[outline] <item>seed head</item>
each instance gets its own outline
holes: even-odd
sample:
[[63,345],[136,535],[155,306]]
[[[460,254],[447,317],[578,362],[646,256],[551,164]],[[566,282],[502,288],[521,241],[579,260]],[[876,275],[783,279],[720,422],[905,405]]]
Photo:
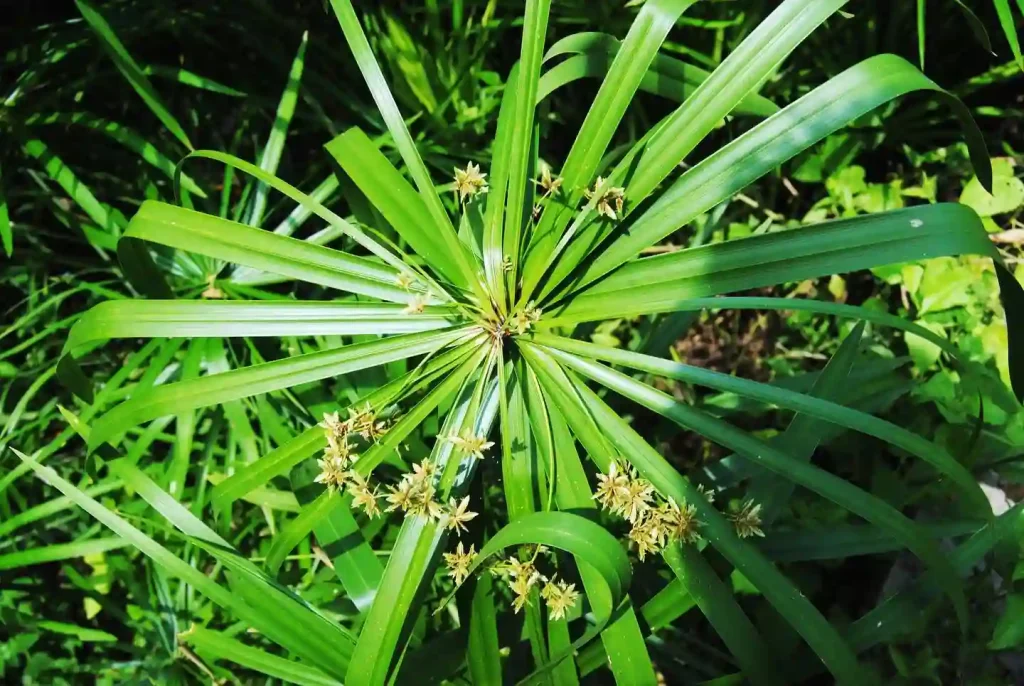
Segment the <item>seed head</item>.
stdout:
[[755,536],[764,537],[764,533],[760,527],[762,523],[760,515],[761,506],[751,499],[744,502],[738,511],[729,514],[728,517],[733,523],[736,529],[737,535],[741,538],[745,538]]
[[457,534],[461,535],[461,532],[467,530],[465,523],[477,517],[478,513],[467,510],[470,499],[467,495],[459,502],[454,498],[450,498],[444,517],[445,526],[450,530],[454,530]]
[[594,201],[598,213],[616,221],[623,210],[625,188],[606,186],[606,180],[599,176],[596,180],[593,189],[586,190],[585,194],[588,200]]
[[349,481],[347,491],[353,498],[351,507],[356,508],[361,508],[371,519],[380,516],[381,512],[378,502],[379,494],[376,485],[371,489],[369,483],[359,474],[353,471],[349,471],[347,476]]
[[666,531],[657,517],[653,516],[644,516],[635,521],[629,533],[630,540],[636,545],[639,559],[643,561],[648,553],[656,553],[661,551],[665,545]]
[[444,553],[443,555],[448,571],[448,576],[454,579],[455,585],[461,585],[469,575],[469,568],[476,556],[475,546],[471,545],[468,551],[464,550],[461,540],[457,546],[456,550],[452,553]]
[[346,469],[347,463],[340,457],[326,457],[322,459],[318,459],[317,463],[321,471],[314,479],[314,482],[325,485],[330,490],[339,489],[343,487],[347,478]]
[[485,458],[484,451],[488,450],[494,445],[494,441],[487,441],[485,436],[480,436],[467,433],[464,437],[453,433],[443,439],[452,443],[475,458],[481,460]]
[[460,203],[465,203],[468,198],[472,198],[481,193],[485,193],[489,190],[486,184],[486,174],[480,173],[480,167],[473,162],[469,162],[464,170],[456,168],[454,171],[455,177],[455,191]]
[[551,168],[545,165],[541,171],[541,178],[537,182],[545,191],[544,196],[557,194],[564,180],[560,177],[552,177]]
[[696,519],[696,507],[685,502],[680,507],[673,498],[669,498],[667,502],[660,505],[654,514],[671,540],[686,543],[696,543],[701,538],[697,531],[702,522]]
[[418,294],[413,296],[406,307],[402,312],[404,314],[421,314],[423,313],[428,302],[428,296],[422,294]]
[[550,580],[541,591],[541,596],[545,599],[549,612],[549,619],[556,620],[564,618],[567,611],[572,609],[576,604],[579,594],[575,589],[575,585],[562,581]]

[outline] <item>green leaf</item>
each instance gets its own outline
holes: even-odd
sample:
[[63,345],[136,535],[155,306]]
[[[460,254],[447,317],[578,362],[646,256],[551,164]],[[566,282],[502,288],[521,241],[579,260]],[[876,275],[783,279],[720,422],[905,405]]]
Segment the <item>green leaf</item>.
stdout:
[[[1009,0],[993,0],[999,21],[1005,35],[1010,46],[1014,58],[1022,70],[1024,70],[1024,60],[1016,30],[1016,23],[1010,5]],[[1024,14],[1024,6],[1020,9]]]
[[[579,281],[580,286],[590,283],[725,200],[796,155],[866,113],[898,97],[917,91],[925,91],[951,108],[960,119],[966,135],[975,169],[987,187],[991,187],[990,168],[983,138],[968,109],[956,98],[940,88],[908,62],[894,55],[880,55],[865,60],[838,75],[708,157],[683,175],[594,261],[588,265]],[[607,236],[615,227],[606,223],[595,238],[579,241],[583,245],[589,245]],[[625,193],[632,204],[643,199],[632,195],[633,180]],[[566,253],[569,260],[577,253]]]
[[679,402],[673,398],[608,367],[585,361],[573,355],[551,350],[551,355],[564,365],[665,417],[688,430],[692,430],[762,466],[785,477],[875,524],[890,531],[936,572],[944,590],[952,600],[962,629],[966,631],[967,611],[963,588],[955,572],[936,544],[921,528],[885,502],[844,480],[810,464],[794,459],[785,453],[709,414]]
[[[545,55],[545,62],[559,56],[568,54],[572,56],[549,69],[541,78],[538,91],[538,103],[566,84],[584,77],[604,77],[622,44],[618,39],[606,33],[594,32],[582,32],[565,37],[553,45]],[[638,86],[640,90],[671,99],[679,103],[683,102],[711,73],[659,52]],[[769,99],[757,94],[751,94],[736,107],[736,113],[760,116],[770,116],[780,109]]]
[[131,267],[139,249],[134,243],[144,241],[204,255],[353,293],[357,293],[393,302],[408,303],[411,295],[397,284],[398,270],[360,257],[183,208],[147,200],[134,216],[117,248],[127,275],[140,285],[140,290],[151,292],[142,282],[147,277]]
[[337,509],[346,507],[345,498],[327,489],[312,503],[302,508],[300,514],[289,521],[273,539],[265,562],[265,566],[270,574],[276,576],[287,555],[304,539],[310,534],[319,522],[326,519]]
[[[346,676],[346,683],[351,685],[384,683],[393,671],[397,671],[410,626],[417,616],[425,585],[432,576],[447,536],[446,529],[435,520],[417,515],[406,516],[392,550],[376,596],[368,612],[353,655],[352,668]],[[469,380],[462,388],[453,410],[449,412],[439,435],[461,434],[464,427],[479,435],[486,435],[496,413],[495,402],[488,400],[487,407],[476,416],[470,416],[475,386],[483,387],[487,381],[482,374],[476,385]],[[438,440],[430,457],[442,475],[438,494],[443,502],[446,487],[445,476],[450,472],[449,465],[456,469],[461,467],[459,489],[463,489],[475,471],[476,459],[471,456],[457,457],[452,442]],[[365,455],[355,464],[358,470],[365,460]]]
[[539,77],[550,8],[550,0],[527,0],[524,13],[520,58],[516,75],[518,79],[513,104],[514,108],[508,142],[508,159],[507,188],[497,189],[507,194],[505,198],[504,229],[502,242],[505,256],[511,259],[505,282],[513,289],[518,280],[519,261],[522,235],[523,209],[527,196],[528,176],[531,166],[530,162]]
[[435,351],[475,332],[465,329],[450,329],[437,333],[430,332],[383,339],[307,354],[202,377],[197,379],[158,386],[146,392],[136,394],[129,400],[115,407],[95,421],[88,445],[93,448],[128,429],[151,419],[287,388]]
[[621,455],[627,460],[664,495],[695,506],[704,536],[763,593],[765,597],[808,643],[840,682],[861,683],[862,670],[850,649],[835,630],[795,586],[749,544],[736,537],[732,524],[707,502],[703,495],[683,477],[606,404],[582,384],[571,381],[552,359],[535,347],[521,345],[521,349],[554,402],[558,402],[571,428],[599,469],[606,472],[611,461]]
[[[275,174],[279,165],[290,123],[295,111],[304,66],[308,37],[308,30],[303,35],[299,48],[292,63],[285,89],[279,101],[271,132],[260,157],[259,168],[270,175]],[[260,183],[256,188],[246,223],[255,227],[261,226],[270,188],[266,183]]]
[[325,145],[327,151],[344,172],[413,250],[446,279],[462,287],[467,287],[468,283],[455,256],[444,243],[437,241],[436,232],[432,226],[424,224],[423,219],[429,212],[423,200],[360,128],[351,128]]
[[32,139],[24,142],[23,147],[24,152],[41,163],[46,174],[60,186],[68,195],[103,232],[116,235],[124,226],[124,219],[120,213],[99,202],[88,186],[81,181],[69,167],[40,140]]
[[3,183],[2,170],[0,170],[0,242],[7,257],[11,257],[13,250],[13,237],[6,194]]
[[[801,229],[765,234],[633,261],[603,280],[581,291],[543,322],[547,325],[674,311],[686,300],[899,262],[956,254],[979,254],[993,259],[1008,322],[1010,373],[1019,398],[1024,391],[1024,359],[1021,345],[1024,329],[1017,313],[1024,311],[1024,290],[1006,269],[973,210],[957,204],[937,204],[824,223]],[[930,333],[924,337],[934,340],[940,338]]]
[[490,575],[484,574],[477,578],[471,609],[468,632],[468,641],[467,660],[473,684],[500,684],[502,680],[502,669],[496,615],[493,598],[493,585]]
[[[134,152],[144,161],[173,179],[176,164],[136,131],[118,123],[82,112],[65,113],[61,112],[42,115],[35,115],[27,119],[25,124],[29,126],[62,124],[80,126],[93,130],[106,136]],[[204,198],[208,197],[190,176],[182,175],[182,185],[190,192]]]
[[[534,231],[523,269],[522,301],[527,301],[547,268],[557,257],[556,245],[560,238],[561,229],[569,222],[569,218],[591,184],[614,133],[669,31],[677,19],[695,0],[654,0],[644,3],[606,75],[560,172],[566,201],[548,207]],[[505,247],[507,253],[511,247],[506,240]]]
[[331,0],[331,5],[340,24],[351,51],[370,90],[371,94],[428,210],[429,215],[438,235],[458,264],[466,282],[483,295],[475,269],[467,252],[459,240],[455,230],[438,196],[429,173],[422,160],[374,57],[350,0]]
[[175,301],[121,300],[100,303],[83,314],[69,332],[58,368],[63,378],[73,382],[75,372],[69,369],[73,359],[65,359],[110,339],[133,338],[161,338],[276,337],[330,335],[389,334],[413,333],[448,328],[457,322],[450,309],[438,307],[427,307],[422,314],[406,315],[402,305],[346,302],[216,301]]
[[148,65],[142,70],[146,75],[171,80],[194,88],[236,97],[245,97],[246,93],[230,87],[180,67],[169,67],[158,65]]
[[[584,469],[577,453],[572,436],[563,416],[557,407],[545,402],[543,392],[533,371],[528,368],[527,398],[531,424],[543,462],[552,464],[555,477],[555,499],[559,510],[580,513],[597,513]],[[606,656],[603,661],[609,664],[617,682],[623,684],[654,684],[657,680],[632,603],[626,600],[600,635]],[[580,575],[589,602],[595,613],[603,615],[611,611],[611,598],[607,596],[598,572],[582,560],[576,560]]]
[[[573,355],[580,355],[630,367],[668,378],[730,392],[765,402],[873,436],[905,450],[930,464],[957,485],[979,513],[991,512],[988,501],[971,473],[944,450],[932,442],[886,421],[824,399],[714,371],[620,349],[616,349],[564,338],[538,334],[532,339],[548,348],[554,357],[568,364],[575,364],[578,359]],[[853,342],[843,351],[850,357],[856,350],[857,337],[853,337]],[[599,367],[588,365],[586,373],[597,371]]]
[[681,544],[672,544],[664,550],[663,557],[683,587],[693,598],[702,612],[734,656],[746,679],[755,684],[779,684],[780,666],[776,664],[764,640],[735,600],[731,588],[724,583],[694,546]]
[[257,648],[248,646],[220,632],[193,625],[189,630],[178,635],[179,640],[194,647],[199,654],[207,659],[228,660],[248,669],[292,683],[308,686],[341,686],[341,682],[329,676],[318,669],[271,654]]
[[118,38],[102,15],[86,0],[75,0],[78,9],[98,37],[103,48],[108,54],[117,68],[150,109],[176,138],[189,149],[193,147],[184,130],[175,118],[168,110],[142,70]]
[[1024,205],[1024,181],[1015,177],[1012,158],[994,158],[992,162],[993,178],[987,191],[978,177],[972,178],[963,189],[959,201],[975,210],[983,218],[1013,212]]
[[0,570],[5,570],[95,555],[128,546],[129,542],[122,538],[113,537],[86,540],[34,548],[0,555]]

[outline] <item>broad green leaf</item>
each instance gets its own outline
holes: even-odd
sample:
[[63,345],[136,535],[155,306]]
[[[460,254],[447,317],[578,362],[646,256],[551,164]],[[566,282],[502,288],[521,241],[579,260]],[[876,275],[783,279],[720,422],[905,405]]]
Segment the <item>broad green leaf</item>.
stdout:
[[100,303],[83,314],[69,332],[58,368],[61,377],[81,398],[91,397],[77,384],[82,372],[71,368],[74,363],[73,356],[106,340],[124,338],[194,338],[388,334],[415,333],[450,327],[457,322],[450,309],[428,306],[423,313],[414,315],[403,314],[404,307],[400,305],[349,302],[213,301],[175,301],[121,300]]
[[86,0],[75,0],[77,6],[82,15],[98,37],[102,46],[121,73],[150,109],[173,135],[190,150],[192,146],[187,135],[179,123],[166,107],[142,70],[118,38],[102,15]]
[[307,686],[341,686],[341,682],[327,675],[319,669],[286,659],[246,645],[223,633],[194,625],[187,631],[178,635],[179,640],[194,647],[199,654],[207,659],[228,660],[251,670],[292,683]]
[[[294,115],[303,71],[308,40],[308,30],[303,35],[296,55],[291,65],[286,85],[278,104],[271,131],[260,157],[259,166],[262,171],[274,176],[278,168],[291,121]],[[255,227],[261,226],[266,208],[270,187],[264,183],[259,183],[256,188],[246,223]]]
[[112,409],[95,421],[88,445],[95,447],[131,427],[155,418],[283,389],[432,352],[475,333],[472,329],[450,329],[436,333],[430,332],[383,339],[278,360],[180,382],[160,386],[136,395]]
[[505,276],[507,287],[512,291],[518,282],[519,262],[524,216],[523,209],[527,196],[530,168],[538,85],[545,39],[547,32],[551,0],[527,0],[524,13],[520,58],[516,75],[518,80],[514,99],[511,104],[514,108],[508,140],[508,155],[507,188],[499,188],[499,192],[505,193],[504,230],[502,236],[503,254],[509,258],[509,267]]
[[471,607],[468,631],[467,663],[473,684],[500,684],[502,680],[502,669],[495,607],[493,597],[493,583],[490,575],[484,574],[478,576]]
[[705,496],[684,478],[613,410],[582,384],[572,382],[547,354],[531,346],[520,347],[543,385],[564,414],[571,428],[599,469],[606,472],[611,461],[621,456],[627,460],[664,495],[696,507],[703,534],[715,548],[750,580],[814,650],[838,680],[849,683],[861,683],[862,670],[854,655],[835,629],[779,570],[747,543],[736,537],[731,523],[706,501]]
[[668,546],[662,553],[663,558],[734,656],[746,679],[753,684],[780,684],[779,673],[783,670],[776,663],[766,643],[734,598],[731,588],[721,580],[697,548],[691,545],[674,543]]
[[[633,261],[603,280],[588,287],[555,310],[546,325],[677,310],[687,300],[894,263],[953,254],[977,254],[993,258],[1000,288],[1000,297],[1007,312],[1011,379],[1019,397],[1024,390],[1024,361],[1020,347],[1024,331],[1018,313],[1024,310],[1024,290],[1005,268],[974,211],[957,204],[936,204],[824,223],[800,229],[770,233]],[[941,338],[932,334],[929,339]]]
[[[558,409],[544,400],[543,391],[533,371],[528,368],[527,396],[531,425],[545,463],[552,463],[555,476],[555,498],[558,509],[577,513],[596,510],[585,472],[578,456],[570,430]],[[657,681],[633,606],[627,600],[601,634],[606,660],[619,684],[653,684]],[[580,576],[590,605],[599,616],[611,611],[611,598],[607,596],[598,572],[583,561],[577,560]]]

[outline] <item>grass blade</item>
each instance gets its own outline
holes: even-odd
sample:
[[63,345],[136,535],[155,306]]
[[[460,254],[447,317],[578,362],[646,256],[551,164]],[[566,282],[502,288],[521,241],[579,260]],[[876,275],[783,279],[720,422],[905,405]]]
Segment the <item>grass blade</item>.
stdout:
[[82,15],[98,37],[102,46],[121,73],[150,109],[164,125],[185,147],[192,149],[192,145],[180,124],[168,110],[142,70],[118,38],[102,15],[86,0],[75,0],[77,6]]
[[177,636],[180,640],[194,647],[200,655],[208,659],[227,660],[254,671],[292,683],[307,686],[341,686],[341,682],[331,677],[318,669],[274,655],[253,647],[248,646],[220,632],[193,625],[190,629]]
[[585,386],[569,379],[554,360],[535,347],[522,345],[522,350],[542,384],[558,403],[573,431],[599,469],[606,472],[612,459],[623,456],[664,495],[695,506],[706,538],[763,593],[765,597],[809,644],[840,682],[862,683],[862,670],[853,653],[834,628],[793,584],[751,546],[736,536],[731,523],[709,504],[701,493],[685,479],[653,448],[648,444],[606,404]]
[[[260,158],[259,168],[268,174],[275,175],[279,165],[291,120],[294,114],[304,65],[308,36],[308,30],[303,35],[298,51],[292,63],[285,89],[281,96],[273,123],[272,129]],[[256,188],[250,212],[245,223],[255,227],[261,226],[270,188],[266,183],[259,183]]]

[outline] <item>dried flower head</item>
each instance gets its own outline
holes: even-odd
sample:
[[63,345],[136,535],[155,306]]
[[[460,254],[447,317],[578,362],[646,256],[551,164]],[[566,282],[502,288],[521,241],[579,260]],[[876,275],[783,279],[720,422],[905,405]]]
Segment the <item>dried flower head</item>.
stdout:
[[489,190],[486,184],[486,174],[480,172],[480,167],[473,162],[469,162],[464,170],[456,168],[454,171],[455,175],[455,191],[460,203],[465,203],[467,199],[475,196],[480,193],[485,193]]
[[598,485],[593,498],[598,501],[601,506],[610,511],[616,511],[621,505],[624,498],[628,496],[629,478],[616,461],[611,461],[608,474],[597,474]]
[[607,182],[604,178],[599,176],[596,180],[593,188],[585,191],[586,199],[593,201],[599,214],[603,215],[613,220],[617,220],[623,209],[625,189],[620,187],[606,186]]
[[550,580],[541,591],[541,596],[545,599],[549,612],[549,618],[553,620],[563,619],[568,611],[575,607],[579,594],[575,589],[575,585],[562,581]]
[[755,536],[764,537],[764,533],[760,527],[762,523],[760,515],[761,506],[750,499],[743,503],[739,510],[729,514],[728,518],[733,522],[738,536],[744,538]]
[[408,516],[422,515],[441,520],[445,513],[444,508],[434,500],[436,490],[432,480],[436,468],[430,460],[424,460],[413,467],[413,472],[405,474],[397,486],[392,487],[386,498],[390,504],[387,508],[388,512],[400,509]]
[[347,477],[346,470],[347,464],[341,457],[326,457],[322,459],[318,459],[317,463],[320,469],[320,473],[314,478],[314,482],[325,485],[330,490],[339,489],[343,487]]
[[328,437],[335,436],[341,436],[346,434],[348,430],[347,423],[341,420],[337,411],[333,413],[323,413],[323,420],[317,425],[323,428]]
[[353,498],[351,507],[356,508],[361,508],[365,514],[371,518],[379,516],[381,512],[378,502],[379,494],[376,485],[372,489],[364,477],[354,471],[350,471],[347,475],[349,483],[347,488],[348,492]]
[[443,556],[448,570],[448,574],[454,581],[456,585],[461,585],[469,575],[469,568],[476,556],[475,546],[471,545],[468,551],[464,550],[461,540],[457,546],[456,550],[452,553],[444,553]]
[[670,497],[667,502],[661,504],[655,513],[663,528],[671,540],[686,543],[696,543],[700,538],[698,531],[701,523],[696,517],[696,507],[685,502],[681,506]]
[[473,457],[480,460],[485,459],[484,451],[488,450],[494,445],[494,441],[488,441],[485,436],[474,435],[469,433],[463,436],[453,433],[443,439],[450,442]]
[[634,522],[629,534],[629,539],[636,545],[639,559],[643,561],[648,553],[656,553],[661,551],[665,544],[666,530],[656,516],[645,516]]
[[406,307],[402,311],[403,314],[421,314],[423,313],[428,302],[428,296],[423,294],[417,294],[412,297]]
[[545,165],[541,171],[541,178],[536,183],[542,187],[545,191],[544,196],[556,194],[561,188],[563,181],[562,177],[553,177],[549,166]]
[[467,509],[470,499],[468,495],[458,502],[455,498],[450,498],[444,517],[445,526],[450,530],[455,530],[460,536],[462,531],[467,530],[465,523],[475,518],[478,514]]

